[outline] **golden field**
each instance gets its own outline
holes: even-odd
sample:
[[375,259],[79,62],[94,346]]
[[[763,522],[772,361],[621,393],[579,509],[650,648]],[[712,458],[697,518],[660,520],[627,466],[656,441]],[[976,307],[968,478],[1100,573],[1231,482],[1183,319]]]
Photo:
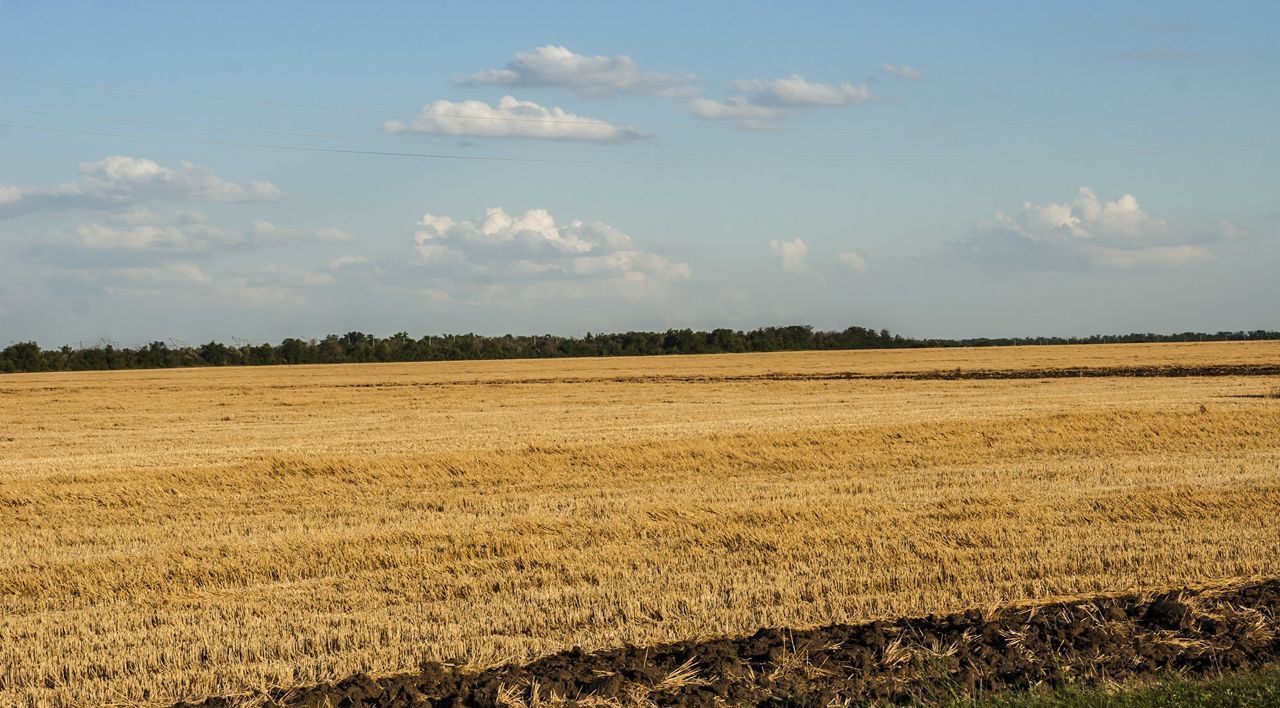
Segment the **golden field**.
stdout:
[[409,670],[425,659],[451,659],[477,665],[527,659],[578,644],[586,648],[745,633],[762,626],[808,626],[1058,596],[1199,583],[1280,573],[1280,399],[1266,397],[1280,380],[1256,376],[978,380],[850,380],[838,374],[1173,365],[1280,364],[1280,342],[841,352],[42,374],[0,376],[0,705],[154,704],[372,672]]

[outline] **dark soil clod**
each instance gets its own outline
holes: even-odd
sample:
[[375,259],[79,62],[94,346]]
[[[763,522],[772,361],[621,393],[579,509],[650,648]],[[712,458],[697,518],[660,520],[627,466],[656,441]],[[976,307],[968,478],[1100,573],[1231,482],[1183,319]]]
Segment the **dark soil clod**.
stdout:
[[[1148,596],[1128,595],[919,618],[803,630],[763,629],[748,637],[676,643],[645,648],[627,647],[589,653],[576,648],[520,666],[510,665],[474,672],[438,663],[423,663],[419,672],[377,679],[361,674],[333,683],[289,690],[275,690],[256,697],[258,705],[278,707],[509,706],[715,706],[732,705],[809,706],[880,701],[907,703],[937,701],[1035,686],[1142,677],[1172,671],[1192,676],[1251,669],[1280,659],[1280,579],[1226,589],[1171,592]],[[243,695],[178,704],[185,708],[231,708],[247,699]]]

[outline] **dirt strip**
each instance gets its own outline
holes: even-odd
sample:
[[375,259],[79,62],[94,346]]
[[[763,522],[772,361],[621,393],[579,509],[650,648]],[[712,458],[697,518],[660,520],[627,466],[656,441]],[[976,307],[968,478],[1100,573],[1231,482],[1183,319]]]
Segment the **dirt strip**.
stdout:
[[1280,365],[1262,364],[1228,364],[1211,366],[1184,366],[1178,365],[1118,367],[1097,367],[997,370],[944,370],[868,375],[861,378],[883,379],[944,380],[973,379],[1030,379],[1053,378],[1104,377],[1206,377],[1231,376],[1280,376]]
[[[1022,369],[963,369],[869,373],[846,371],[803,373],[774,372],[738,375],[699,375],[661,374],[638,376],[561,377],[555,378],[467,379],[432,381],[357,383],[335,384],[336,388],[428,388],[473,385],[489,386],[606,383],[715,383],[760,381],[913,380],[1005,380],[1114,377],[1126,378],[1251,377],[1280,376],[1280,364],[1225,364],[1202,366],[1166,365],[1162,366],[1044,368]],[[274,386],[270,388],[293,388],[292,384]]]
[[360,674],[332,684],[178,704],[184,707],[229,708],[242,705],[323,707],[390,706],[722,706],[726,705],[813,706],[873,703],[925,703],[1035,686],[1141,678],[1177,671],[1186,676],[1203,676],[1249,669],[1280,660],[1280,579],[1230,587],[1106,597],[802,630],[764,629],[751,636],[589,652],[574,649],[521,666],[509,665],[475,672],[437,663],[424,663],[416,673],[375,678]]

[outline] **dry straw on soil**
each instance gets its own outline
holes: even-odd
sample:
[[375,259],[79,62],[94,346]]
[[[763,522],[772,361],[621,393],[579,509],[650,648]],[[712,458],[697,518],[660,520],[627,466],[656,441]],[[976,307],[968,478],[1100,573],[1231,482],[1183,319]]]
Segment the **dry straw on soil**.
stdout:
[[1089,378],[1000,381],[734,380],[743,375],[1160,365],[1277,364],[1280,344],[1230,344],[1063,347],[27,375],[0,378],[0,705],[160,702],[414,667],[422,659],[456,659],[478,665],[533,657],[575,644],[594,648],[932,612],[1020,599],[1154,587],[1274,573],[1280,526],[1280,404],[1262,395],[1277,383],[1265,377]]

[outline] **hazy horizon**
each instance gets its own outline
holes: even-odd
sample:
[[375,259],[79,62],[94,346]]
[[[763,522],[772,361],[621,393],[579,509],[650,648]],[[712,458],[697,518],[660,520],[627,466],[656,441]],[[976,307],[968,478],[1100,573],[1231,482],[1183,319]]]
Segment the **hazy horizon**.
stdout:
[[[314,335],[287,335],[259,340],[236,337],[226,340],[211,338],[180,339],[156,337],[125,341],[112,338],[58,342],[42,342],[38,340],[13,340],[3,345],[34,341],[45,351],[51,351],[67,345],[75,349],[85,349],[104,345],[133,349],[144,348],[155,342],[178,347],[198,347],[211,341],[229,346],[255,346],[265,344],[276,346],[289,339],[297,339],[307,342],[319,342],[330,336],[340,337],[353,332],[385,339],[403,332],[416,341],[425,337],[460,336],[475,336],[489,338],[498,338],[509,335],[516,338],[548,336],[579,340],[590,334],[596,336],[624,334],[628,332],[662,333],[673,330],[690,329],[696,332],[709,332],[717,328],[704,328],[635,329],[610,331],[602,330],[574,332],[537,331],[484,332],[472,330],[415,332],[403,330],[380,332],[353,330],[326,332]],[[1175,337],[1184,334],[1198,334],[1210,336],[1226,333],[1276,332],[1276,330],[1255,327],[1233,330],[1211,330],[1100,332],[1066,335],[1039,333],[996,337],[981,335],[949,337],[914,335],[890,330],[891,334],[901,336],[908,340],[962,341],[967,340],[1024,340],[1083,339],[1095,336],[1106,337],[1124,337],[1134,335],[1146,335]],[[851,327],[862,327],[875,331],[886,329],[869,325],[854,324],[844,327],[822,328],[795,322],[730,329],[745,333],[759,329],[808,326],[815,331],[839,332]],[[1246,340],[1211,340],[1205,341],[1250,341]]]

